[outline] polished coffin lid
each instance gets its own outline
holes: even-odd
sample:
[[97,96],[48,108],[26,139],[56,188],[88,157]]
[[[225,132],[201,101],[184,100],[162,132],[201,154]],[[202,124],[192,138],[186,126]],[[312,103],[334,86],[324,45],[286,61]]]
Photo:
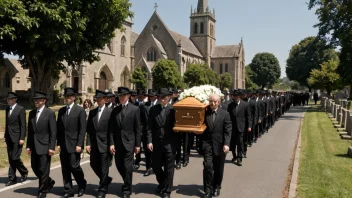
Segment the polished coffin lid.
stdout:
[[193,97],[188,97],[180,101],[173,105],[174,108],[180,107],[185,108],[193,108],[191,109],[198,108],[206,108],[207,106],[206,104],[202,103],[195,98]]

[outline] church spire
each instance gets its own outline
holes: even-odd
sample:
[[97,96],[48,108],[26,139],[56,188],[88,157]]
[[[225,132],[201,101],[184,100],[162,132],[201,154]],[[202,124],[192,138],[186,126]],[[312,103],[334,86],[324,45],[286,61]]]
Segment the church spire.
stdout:
[[207,12],[208,6],[208,0],[198,0],[198,4],[197,11],[199,13],[203,13]]

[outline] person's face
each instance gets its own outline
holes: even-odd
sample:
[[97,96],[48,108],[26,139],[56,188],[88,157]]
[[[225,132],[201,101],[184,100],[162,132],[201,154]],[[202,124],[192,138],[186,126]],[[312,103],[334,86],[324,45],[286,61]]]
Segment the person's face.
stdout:
[[[121,95],[117,96],[119,97],[120,104],[126,104],[127,102],[130,97],[130,94],[123,94],[125,95]],[[135,100],[135,98],[133,95],[131,98],[133,100]]]
[[113,104],[115,104],[115,97],[109,97],[108,103],[109,102]]
[[177,98],[178,97],[178,93],[173,93],[172,98]]
[[66,105],[70,105],[74,102],[75,98],[75,96],[65,96],[65,101]]
[[218,109],[218,108],[220,104],[220,98],[218,97],[213,96],[209,97],[209,105],[212,110],[214,110]]
[[96,98],[96,101],[99,107],[103,107],[105,104],[107,100],[107,98],[105,97],[99,97],[101,98]]
[[87,108],[89,108],[89,104],[88,101],[85,101],[84,103],[84,107]]
[[158,98],[155,96],[149,96],[148,99],[149,97],[149,101],[153,102]]
[[169,100],[170,100],[170,96],[161,96],[158,98],[161,105],[164,106],[167,104],[168,104]]
[[45,98],[41,98],[39,99],[34,99],[34,103],[36,108],[40,108],[44,106],[46,101],[46,99]]
[[233,96],[235,101],[238,102],[240,100],[240,96],[239,95],[235,95]]
[[8,98],[7,101],[8,105],[11,106],[12,106],[16,103],[17,99],[15,98],[11,98],[13,99]]

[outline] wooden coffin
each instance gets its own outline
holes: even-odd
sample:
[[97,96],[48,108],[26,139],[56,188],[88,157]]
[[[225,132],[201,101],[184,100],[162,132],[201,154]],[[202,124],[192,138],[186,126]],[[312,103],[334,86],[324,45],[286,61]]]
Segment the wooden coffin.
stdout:
[[197,134],[201,134],[205,131],[206,127],[204,123],[205,112],[207,105],[200,102],[195,98],[193,97],[188,97],[173,105],[173,106],[175,110],[175,117],[176,121],[175,125],[173,129],[176,132],[193,132]]

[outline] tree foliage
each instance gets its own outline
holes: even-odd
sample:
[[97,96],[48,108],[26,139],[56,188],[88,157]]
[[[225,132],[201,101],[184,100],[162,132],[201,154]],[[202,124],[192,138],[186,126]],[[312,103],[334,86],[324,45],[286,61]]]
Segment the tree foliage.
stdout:
[[51,81],[53,76],[58,76],[60,70],[65,70],[64,62],[72,66],[76,66],[85,61],[92,63],[99,60],[99,55],[93,52],[97,49],[102,49],[114,36],[114,32],[117,28],[121,28],[124,20],[128,17],[132,17],[133,13],[129,11],[131,4],[128,0],[77,0],[73,1],[63,0],[52,1],[46,0],[0,0],[0,54],[6,53],[19,56],[23,67],[30,69],[32,90],[49,91],[52,85]]
[[251,69],[249,65],[245,66],[245,83],[246,89],[257,89],[258,87],[258,85],[253,82],[252,79],[253,77],[254,79],[255,74]]
[[271,87],[279,78],[281,74],[281,71],[278,59],[271,53],[264,52],[264,53],[257,53],[250,64],[251,71],[252,70],[255,74],[254,76],[253,74],[253,80],[256,84],[262,88],[266,86]]
[[320,0],[310,0],[308,6],[309,9],[317,8],[316,13],[320,22],[314,26],[319,28],[318,36],[322,38],[328,42],[332,47],[341,47],[341,51],[339,57],[340,64],[338,68],[338,72],[342,78],[344,84],[352,85],[352,27],[352,2],[349,0],[336,0],[332,1]]
[[179,88],[183,86],[181,75],[179,71],[178,70],[178,66],[175,61],[171,60],[159,59],[155,64],[153,68],[152,69],[152,74],[154,86],[156,88]]
[[314,69],[310,72],[310,76],[307,80],[308,84],[314,88],[327,90],[326,91],[330,96],[331,91],[335,90],[339,88],[341,84],[340,81],[340,77],[338,73],[337,72],[338,65],[338,61],[332,59],[327,62],[322,63],[320,69]]
[[188,86],[189,87],[197,86],[207,84],[208,82],[207,76],[206,75],[206,71],[202,65],[196,64],[190,64],[184,74],[184,81]]
[[325,41],[319,39],[316,37],[312,36],[306,38],[302,40],[291,48],[289,56],[287,60],[286,73],[289,79],[294,80],[298,82],[304,86],[309,86],[307,83],[307,78],[310,76],[310,72],[314,69],[320,68],[320,64],[331,59],[338,59],[337,53],[333,49],[328,47]]
[[225,88],[230,89],[232,85],[232,79],[233,81],[231,74],[227,72],[220,74],[219,86],[220,90],[224,90]]
[[138,88],[140,88],[145,89],[147,86],[147,72],[142,69],[144,68],[140,67],[136,67],[134,71],[132,73],[131,79],[131,83],[135,84]]

